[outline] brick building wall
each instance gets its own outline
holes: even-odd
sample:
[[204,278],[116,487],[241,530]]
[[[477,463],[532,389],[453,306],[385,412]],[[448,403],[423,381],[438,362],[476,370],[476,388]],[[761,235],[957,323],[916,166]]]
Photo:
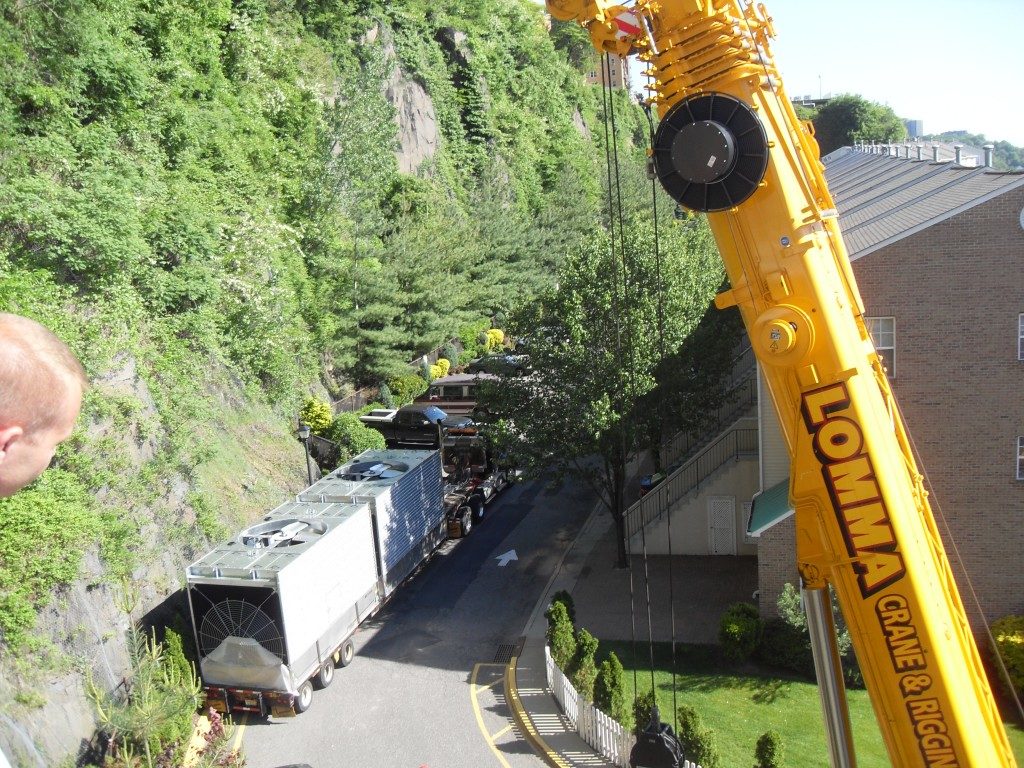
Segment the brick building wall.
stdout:
[[1024,614],[1024,482],[1016,479],[1017,436],[1024,435],[1024,362],[1018,360],[1018,315],[1024,311],[1024,278],[1021,274],[1024,239],[1020,221],[1024,191],[1019,187],[853,262],[868,317],[895,317],[895,375],[891,383],[933,494],[930,498],[973,627],[980,629],[980,615],[954,551],[956,546],[988,621],[1010,613]]

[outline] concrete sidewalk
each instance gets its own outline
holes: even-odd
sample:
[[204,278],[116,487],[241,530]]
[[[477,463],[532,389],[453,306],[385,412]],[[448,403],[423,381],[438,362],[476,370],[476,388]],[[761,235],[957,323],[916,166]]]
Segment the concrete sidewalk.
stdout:
[[[552,595],[563,589],[572,595],[576,610],[576,624],[603,640],[631,640],[633,631],[630,619],[630,569],[616,568],[616,536],[610,514],[598,503],[554,573],[524,628],[525,644],[509,675],[508,695],[523,734],[548,765],[566,768],[580,766],[612,766],[611,762],[598,755],[580,738],[560,709],[547,686],[544,653],[546,622],[544,614]],[[671,563],[676,642],[716,643],[719,619],[726,606],[736,601],[749,601],[757,585],[756,557],[674,557]],[[651,594],[650,626],[655,642],[671,640],[673,633],[669,596],[669,558],[632,556],[633,599],[636,640],[646,645],[648,638],[647,594]]]

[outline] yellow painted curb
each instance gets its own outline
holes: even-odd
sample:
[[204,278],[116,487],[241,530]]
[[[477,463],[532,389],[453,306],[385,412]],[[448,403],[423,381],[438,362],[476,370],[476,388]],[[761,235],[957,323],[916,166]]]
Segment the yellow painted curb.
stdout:
[[522,705],[517,686],[516,671],[517,657],[513,656],[506,668],[505,675],[505,691],[506,699],[509,703],[513,718],[523,734],[534,750],[546,763],[554,768],[572,768],[567,762],[541,738]]
[[205,715],[201,715],[197,720],[184,757],[182,763],[183,768],[191,768],[195,763],[198,758],[198,754],[206,745],[205,735],[210,730],[210,723],[208,719]]

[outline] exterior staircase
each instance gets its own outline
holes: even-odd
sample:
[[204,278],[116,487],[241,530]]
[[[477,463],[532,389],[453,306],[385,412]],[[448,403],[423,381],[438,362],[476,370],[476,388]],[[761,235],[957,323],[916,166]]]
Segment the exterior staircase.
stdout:
[[739,420],[756,412],[757,404],[756,360],[750,347],[746,347],[734,360],[733,370],[727,385],[729,396],[725,404],[716,412],[706,428],[695,433],[679,433],[664,450],[666,462],[672,462],[665,479],[624,512],[626,536],[631,537],[648,525],[662,518],[673,504],[698,487],[705,480],[726,464],[741,457],[756,456],[759,450],[758,429],[739,426]]

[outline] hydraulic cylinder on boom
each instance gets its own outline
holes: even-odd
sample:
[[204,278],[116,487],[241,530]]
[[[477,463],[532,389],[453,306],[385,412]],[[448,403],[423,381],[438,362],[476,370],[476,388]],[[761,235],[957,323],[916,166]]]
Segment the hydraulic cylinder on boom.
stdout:
[[797,567],[805,589],[833,767],[855,765],[828,599],[829,586],[837,595],[891,760],[895,766],[1016,766],[885,371],[865,326],[864,313],[810,125],[799,121],[786,94],[768,44],[775,34],[763,5],[741,6],[737,0],[638,0],[626,7],[599,0],[546,0],[552,17],[586,25],[597,51],[621,56],[636,52],[649,66],[651,98],[660,118],[653,145],[653,166],[665,190],[684,207],[707,214],[732,287],[715,298],[718,308],[739,307],[778,417],[791,460],[790,500],[795,511]]

